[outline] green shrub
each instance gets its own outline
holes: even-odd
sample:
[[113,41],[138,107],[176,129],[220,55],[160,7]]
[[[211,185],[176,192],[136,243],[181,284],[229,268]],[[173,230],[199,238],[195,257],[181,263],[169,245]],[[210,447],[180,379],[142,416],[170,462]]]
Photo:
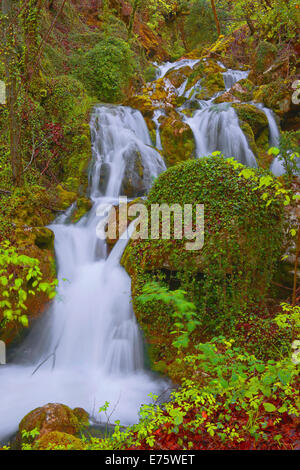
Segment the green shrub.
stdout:
[[133,59],[133,54],[129,46],[123,39],[110,37],[100,41],[96,46],[82,57],[80,64],[78,64],[76,73],[86,85],[89,92],[93,95],[97,96],[99,100],[107,102],[116,102],[122,99],[124,90],[128,87],[130,79],[134,77],[135,67]]

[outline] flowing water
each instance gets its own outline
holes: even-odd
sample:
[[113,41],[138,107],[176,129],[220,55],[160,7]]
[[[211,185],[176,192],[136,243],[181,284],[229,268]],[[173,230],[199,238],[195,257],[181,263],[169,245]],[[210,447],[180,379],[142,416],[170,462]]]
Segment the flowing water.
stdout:
[[[183,121],[189,125],[193,132],[196,145],[196,157],[200,158],[208,155],[216,151],[222,152],[224,156],[229,157],[233,156],[241,163],[250,167],[257,167],[257,161],[250,147],[246,137],[240,127],[238,117],[236,112],[229,103],[214,104],[214,100],[220,95],[229,90],[239,81],[248,77],[250,71],[244,71],[228,69],[220,62],[217,64],[224,69],[223,75],[225,88],[222,92],[218,92],[208,100],[201,100],[196,98],[197,92],[201,91],[201,80],[195,85],[193,90],[186,90],[187,80],[178,88],[177,93],[180,96],[185,96],[188,100],[182,107],[176,110],[181,114]],[[271,110],[257,103],[252,103],[264,112],[269,122],[269,142],[270,146],[278,147],[280,134],[274,114]],[[186,66],[193,68],[199,61],[184,59],[174,64],[168,63],[158,67],[157,77],[162,78],[171,70],[178,70]],[[284,167],[277,156],[271,166],[270,170],[277,176],[284,174]],[[199,109],[194,112],[193,116],[188,116],[182,112],[192,104]],[[157,133],[159,133],[159,127],[157,118],[156,117]],[[156,116],[159,116],[159,110],[156,110]],[[156,138],[160,144],[160,138],[158,135]]]
[[[0,368],[0,439],[4,439],[15,431],[18,423],[26,413],[49,402],[57,402],[86,409],[96,422],[100,419],[98,410],[108,400],[111,405],[108,414],[113,411],[110,422],[119,419],[124,426],[138,421],[138,411],[141,404],[150,402],[149,393],[159,394],[170,385],[144,369],[144,345],[131,305],[131,280],[120,264],[120,260],[126,245],[126,240],[120,240],[107,258],[105,242],[97,238],[96,229],[100,219],[97,215],[97,205],[105,203],[116,203],[130,166],[130,182],[137,185],[131,189],[134,193],[147,192],[152,184],[152,179],[166,168],[159,153],[150,147],[151,142],[145,122],[140,113],[129,108],[105,106],[95,108],[91,120],[93,159],[90,175],[90,190],[93,207],[89,214],[75,225],[67,223],[73,208],[69,210],[50,227],[55,232],[55,248],[57,260],[59,285],[57,297],[46,316],[37,324],[18,352],[11,364]],[[143,167],[143,176],[135,169],[136,157]]]

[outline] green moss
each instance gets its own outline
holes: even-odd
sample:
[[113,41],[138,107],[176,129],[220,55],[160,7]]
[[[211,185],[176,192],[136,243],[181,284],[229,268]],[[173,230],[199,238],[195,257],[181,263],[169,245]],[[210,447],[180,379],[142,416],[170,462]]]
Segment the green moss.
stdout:
[[[209,60],[199,62],[199,64],[194,67],[192,72],[189,77],[186,89],[187,91],[194,87],[196,83],[205,78],[210,77],[210,80],[214,81],[214,80],[220,84],[222,81],[220,75],[224,70],[217,63],[217,62],[211,59],[207,59]],[[216,79],[213,78],[214,75],[218,75]],[[223,82],[223,88],[225,88],[224,81]]]
[[80,439],[66,433],[55,431],[46,434],[41,437],[35,444],[33,450],[39,450],[37,451],[46,450],[85,450],[84,443]]
[[270,159],[267,153],[269,146],[269,129],[268,120],[264,112],[252,105],[235,103],[232,105],[238,115],[240,126],[244,133],[248,141],[250,147],[257,158],[260,165],[264,168],[268,168],[270,163]]
[[207,100],[217,93],[223,90],[225,91],[225,86],[223,74],[220,72],[216,72],[218,73],[213,73],[201,80],[201,90],[196,96],[197,99],[203,100]]

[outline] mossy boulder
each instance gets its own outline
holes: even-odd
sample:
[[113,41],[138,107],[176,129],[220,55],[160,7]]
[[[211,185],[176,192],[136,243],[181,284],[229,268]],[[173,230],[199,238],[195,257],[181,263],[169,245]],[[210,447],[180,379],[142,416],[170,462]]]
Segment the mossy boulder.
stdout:
[[154,107],[151,99],[149,95],[146,94],[146,89],[144,94],[131,97],[125,101],[124,100],[124,105],[127,106],[131,107],[140,111],[144,117],[151,118],[152,120],[155,107]]
[[[220,88],[222,84],[224,90],[225,87],[223,78],[222,73],[224,70],[217,62],[211,59],[203,60],[200,63],[194,67],[192,72],[189,77],[186,89],[187,91],[194,87],[201,79],[201,85],[203,84],[209,87],[209,85],[218,84]],[[203,79],[207,79],[207,83],[205,80]]]
[[235,103],[240,103],[241,101],[235,96],[230,92],[228,91],[217,97],[214,101],[215,104],[228,103],[228,102]]
[[39,450],[37,451],[46,450],[84,450],[85,448],[83,441],[76,437],[72,435],[62,432],[54,431],[48,433],[44,435],[39,439],[38,439],[34,445],[33,450]]
[[[54,431],[57,432],[64,433],[75,436],[79,433],[81,429],[87,425],[86,414],[83,420],[76,409],[75,414],[70,407],[62,404],[51,403],[42,407],[37,408],[26,415],[19,424],[19,429],[16,440],[16,445],[20,448],[23,443],[31,443]],[[23,437],[21,432],[25,431],[29,432],[34,430],[38,431],[38,436],[34,437]]]
[[267,127],[268,129],[268,120],[264,112],[253,105],[245,104],[233,104],[232,106],[236,111],[240,121],[248,123],[252,130],[254,134],[256,140]]
[[[229,333],[247,309],[253,311],[266,302],[269,287],[279,258],[283,232],[283,211],[278,203],[267,208],[262,196],[262,190],[253,190],[258,186],[256,181],[238,177],[242,167],[235,168],[229,161],[221,157],[209,157],[190,161],[171,167],[156,180],[146,203],[149,208],[154,204],[178,204],[183,208],[184,204],[205,204],[205,239],[203,248],[190,251],[186,249],[186,239],[178,240],[171,236],[170,240],[155,239],[137,240],[130,242],[122,258],[122,264],[132,278],[132,293],[134,310],[150,346],[150,355],[152,362],[158,364],[163,360],[169,366],[176,355],[171,343],[173,339],[171,333],[174,329],[174,321],[171,307],[154,301],[145,305],[138,301],[144,284],[155,279],[172,290],[180,288],[186,291],[188,299],[194,302],[197,308],[197,318],[200,323],[193,335],[194,343],[210,335]],[[262,175],[262,170],[253,170],[255,175]],[[195,214],[192,227],[196,229]]]
[[200,92],[196,94],[196,98],[202,100],[207,100],[217,93],[223,90],[225,90],[225,84],[223,74],[220,72],[216,73],[214,73],[209,75],[203,79],[201,81],[201,88]]
[[169,71],[166,75],[165,78],[167,78],[175,88],[179,88],[191,74],[192,74],[193,70],[191,67],[187,66],[188,67],[183,67],[179,69]]
[[167,165],[170,166],[183,161],[195,157],[195,142],[192,130],[187,124],[183,122],[177,113],[173,113],[165,119],[164,119],[161,125],[161,141],[163,149],[163,154]]
[[72,221],[75,223],[81,219],[92,207],[92,203],[91,200],[86,197],[81,197],[77,199],[77,203],[76,208],[73,214],[72,215]]
[[129,148],[124,154],[125,166],[125,170],[123,176],[121,187],[121,194],[125,195],[129,197],[141,196],[146,192],[147,188],[147,182],[145,176],[145,169],[142,155],[138,148]]

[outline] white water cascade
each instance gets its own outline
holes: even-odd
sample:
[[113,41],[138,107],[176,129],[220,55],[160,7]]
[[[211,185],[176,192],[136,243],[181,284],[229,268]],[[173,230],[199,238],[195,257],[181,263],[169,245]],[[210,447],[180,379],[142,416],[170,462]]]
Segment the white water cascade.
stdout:
[[[110,255],[106,257],[106,243],[96,237],[96,227],[100,220],[97,216],[97,206],[103,202],[116,203],[122,187],[122,182],[128,171],[136,193],[149,190],[152,181],[165,167],[160,154],[150,147],[151,141],[146,125],[140,113],[129,108],[108,106],[99,106],[94,111],[91,120],[93,159],[90,175],[90,189],[93,209],[75,225],[67,222],[72,209],[50,227],[54,231],[59,283],[58,294],[47,314],[35,326],[11,364],[0,367],[0,441],[15,433],[19,421],[33,409],[49,403],[63,403],[72,407],[84,407],[95,421],[100,421],[98,410],[107,401],[111,404],[107,414],[113,413],[109,422],[119,419],[124,426],[138,421],[138,412],[140,405],[151,401],[148,395],[152,393],[160,395],[169,385],[165,381],[144,369],[144,350],[142,338],[131,305],[131,280],[119,263],[126,244],[123,239],[117,243]],[[135,160],[139,155],[144,175],[135,175]]]

